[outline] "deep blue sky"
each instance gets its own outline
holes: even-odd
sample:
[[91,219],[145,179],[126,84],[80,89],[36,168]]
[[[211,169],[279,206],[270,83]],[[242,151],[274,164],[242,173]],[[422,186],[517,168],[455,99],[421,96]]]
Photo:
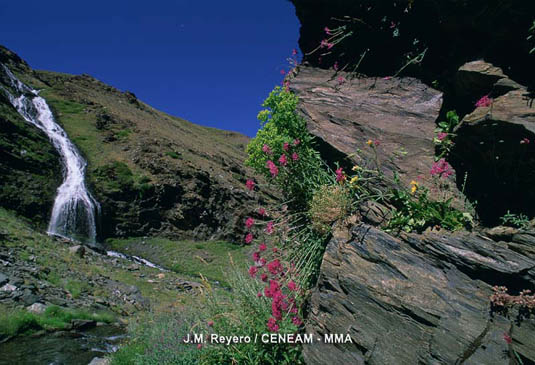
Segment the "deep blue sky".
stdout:
[[238,131],[253,137],[258,127],[256,116],[262,102],[272,88],[283,80],[279,70],[285,67],[293,48],[297,48],[299,25],[293,6],[288,0],[264,0],[200,1],[188,0],[118,1],[112,0],[83,2],[60,0],[27,0],[23,1],[2,1],[0,8],[0,43],[17,53],[34,68],[77,74],[87,73],[122,90],[132,91],[142,100],[156,108],[199,124]]

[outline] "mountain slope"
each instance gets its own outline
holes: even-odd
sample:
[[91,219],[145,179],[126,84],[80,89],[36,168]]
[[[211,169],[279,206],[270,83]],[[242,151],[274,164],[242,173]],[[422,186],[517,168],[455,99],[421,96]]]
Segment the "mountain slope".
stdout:
[[[249,138],[237,133],[199,126],[156,110],[137,99],[132,92],[122,92],[87,75],[76,76],[53,72],[32,70],[20,59],[5,49],[0,49],[1,57],[23,82],[39,90],[51,107],[57,119],[88,161],[87,179],[91,189],[102,206],[101,223],[101,238],[151,235],[155,234],[206,239],[211,238],[237,239],[243,218],[258,206],[244,190],[245,176],[252,175],[241,166],[245,157],[244,148]],[[6,206],[19,211],[20,206]]]

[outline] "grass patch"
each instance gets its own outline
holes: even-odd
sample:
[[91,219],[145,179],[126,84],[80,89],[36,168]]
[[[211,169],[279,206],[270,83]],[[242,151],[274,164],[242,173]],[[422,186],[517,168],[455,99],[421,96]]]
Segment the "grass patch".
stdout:
[[69,328],[71,321],[76,319],[87,320],[93,320],[98,322],[111,323],[115,321],[115,317],[111,314],[106,312],[97,312],[93,313],[83,310],[77,310],[67,309],[56,306],[49,306],[43,314],[35,314],[23,310],[3,308],[0,306],[0,338],[5,337],[28,334],[40,330],[56,330]]
[[167,151],[165,154],[170,157],[174,159],[179,159],[180,157],[181,156],[177,153],[173,151]]
[[229,266],[230,261],[229,254],[234,262],[239,266],[245,266],[250,248],[222,241],[195,242],[191,241],[177,241],[161,238],[148,238],[143,240],[139,238],[132,238],[128,239],[109,239],[107,242],[112,249],[132,255],[140,256],[171,270],[178,273],[199,278],[201,274],[208,279],[220,282],[223,285],[228,286],[225,276],[225,272]]

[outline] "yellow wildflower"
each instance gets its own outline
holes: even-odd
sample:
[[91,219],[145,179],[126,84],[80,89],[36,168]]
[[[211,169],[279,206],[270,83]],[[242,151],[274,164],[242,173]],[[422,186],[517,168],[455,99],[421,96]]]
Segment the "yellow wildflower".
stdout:
[[356,171],[361,168],[357,165],[356,165],[352,167],[352,171]]
[[419,183],[413,180],[410,182],[411,188],[411,194],[413,194],[417,191],[419,184]]
[[373,141],[370,139],[365,143],[369,146],[372,146],[373,145]]
[[358,181],[359,177],[358,176],[354,176],[352,179],[351,177],[350,184],[354,184]]

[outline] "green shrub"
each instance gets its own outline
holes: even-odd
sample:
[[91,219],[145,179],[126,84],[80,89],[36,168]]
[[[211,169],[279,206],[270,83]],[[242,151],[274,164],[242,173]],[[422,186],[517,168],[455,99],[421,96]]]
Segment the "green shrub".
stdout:
[[521,213],[519,214],[511,213],[510,211],[506,211],[508,212],[503,216],[500,219],[503,225],[508,226],[519,228],[526,228],[529,226],[530,222],[529,218],[525,215]]
[[127,164],[115,160],[114,162],[107,164],[96,169],[94,174],[100,186],[102,186],[107,192],[119,192],[132,190],[134,186],[134,176]]
[[[261,128],[247,146],[248,157],[246,161],[246,165],[253,167],[257,172],[265,176],[281,190],[286,198],[291,200],[291,207],[306,207],[316,189],[329,181],[329,175],[325,165],[320,157],[319,152],[315,150],[313,138],[306,128],[306,122],[296,111],[298,99],[294,94],[277,86],[270,94],[263,104],[264,109],[258,114],[258,118],[261,123]],[[275,177],[267,165],[269,160],[276,166],[278,171]],[[285,166],[279,160],[283,155],[287,162]],[[283,149],[286,143],[287,150]]]
[[468,229],[472,227],[473,223],[473,217],[468,213],[459,211],[451,206],[452,198],[442,201],[431,200],[428,195],[428,190],[425,188],[419,188],[414,184],[415,189],[413,194],[404,189],[393,189],[391,198],[389,202],[396,208],[392,213],[392,217],[387,226],[387,231],[399,231],[412,232],[410,231],[423,232],[426,228],[437,226],[447,230],[453,231],[465,228]]

